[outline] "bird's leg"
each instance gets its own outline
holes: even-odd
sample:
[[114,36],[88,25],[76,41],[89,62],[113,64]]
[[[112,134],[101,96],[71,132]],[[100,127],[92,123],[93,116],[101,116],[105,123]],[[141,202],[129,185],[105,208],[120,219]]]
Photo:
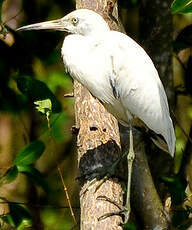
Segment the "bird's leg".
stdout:
[[125,214],[125,223],[128,222],[131,209],[130,204],[131,187],[132,170],[132,167],[135,156],[133,145],[133,137],[132,126],[130,125],[129,144],[129,152],[127,156],[128,169],[128,173],[127,190],[127,195],[125,207],[127,210],[127,212]]
[[125,206],[118,205],[117,203],[104,196],[99,196],[98,199],[107,201],[112,203],[120,209],[119,211],[111,213],[107,213],[103,215],[98,219],[101,220],[113,215],[124,215],[124,224],[128,222],[131,210],[130,204],[131,186],[131,185],[132,167],[135,156],[134,150],[133,147],[133,139],[132,126],[130,126],[130,131],[129,140],[130,138],[129,145],[129,152],[126,151],[128,167],[128,176],[127,189],[127,193],[126,202]]

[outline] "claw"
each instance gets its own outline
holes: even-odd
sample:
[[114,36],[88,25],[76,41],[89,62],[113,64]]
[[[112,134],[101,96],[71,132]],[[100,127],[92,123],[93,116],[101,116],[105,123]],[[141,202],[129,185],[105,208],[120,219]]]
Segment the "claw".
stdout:
[[112,212],[110,213],[106,213],[99,217],[98,220],[99,221],[103,220],[111,216],[117,215],[124,216],[124,220],[122,224],[124,224],[128,222],[130,214],[130,210],[128,210],[125,206],[121,205],[115,201],[105,196],[99,196],[98,195],[97,200],[101,200],[109,202],[115,205],[115,206],[119,208],[119,211]]

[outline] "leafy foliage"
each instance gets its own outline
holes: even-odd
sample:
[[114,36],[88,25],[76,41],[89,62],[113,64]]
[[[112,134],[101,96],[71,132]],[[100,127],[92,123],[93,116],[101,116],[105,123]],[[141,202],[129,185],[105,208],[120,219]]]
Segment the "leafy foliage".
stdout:
[[[10,34],[10,38],[15,41],[8,46],[4,40],[0,40],[0,104],[1,116],[8,118],[10,121],[10,134],[14,133],[14,145],[11,140],[7,145],[8,152],[12,160],[12,152],[14,157],[16,152],[21,145],[23,145],[23,141],[38,139],[39,133],[44,142],[38,141],[32,142],[19,152],[12,164],[4,165],[8,169],[0,179],[0,189],[4,189],[3,185],[15,181],[25,177],[16,177],[20,174],[26,175],[25,179],[35,185],[44,189],[46,194],[37,188],[37,198],[42,198],[42,203],[49,203],[53,202],[57,205],[58,197],[64,194],[60,190],[61,184],[55,181],[56,177],[53,172],[54,187],[50,179],[48,187],[47,181],[40,171],[42,167],[39,171],[35,166],[36,161],[41,157],[47,144],[48,149],[49,147],[50,136],[47,135],[47,121],[40,116],[31,109],[35,104],[38,111],[47,116],[53,115],[53,120],[50,116],[50,124],[51,128],[56,124],[54,128],[53,137],[56,135],[63,145],[58,152],[64,151],[65,145],[70,139],[72,135],[64,135],[63,128],[67,124],[67,131],[71,126],[71,119],[69,119],[70,109],[66,109],[60,119],[55,119],[61,115],[55,114],[61,112],[61,104],[53,93],[60,97],[71,90],[71,79],[65,76],[63,65],[59,68],[58,61],[61,65],[61,59],[59,54],[60,48],[55,48],[63,38],[63,34],[59,33],[54,33],[40,32],[18,33],[8,27]],[[32,223],[32,214],[33,218],[37,213],[30,212],[22,205],[16,204],[6,201],[10,208],[10,214],[0,217],[13,227],[18,230],[31,229]],[[31,12],[34,17],[28,20],[34,20],[38,18],[41,20],[47,20],[51,10],[57,17],[62,16],[58,9],[62,7],[52,8],[52,2],[40,3],[34,3],[32,7],[23,0],[20,5],[15,4],[15,11],[19,13],[21,7],[24,15]],[[56,211],[45,208],[41,210],[42,217],[47,209],[51,214],[56,213],[51,226],[47,227],[48,219],[46,215],[42,221],[45,229],[52,228],[58,220],[60,213],[60,209]],[[0,12],[4,1],[6,4],[6,9],[2,9],[4,18],[9,19],[13,17],[9,10],[12,3],[5,0],[0,0]],[[65,229],[71,229],[72,225],[71,217],[69,214],[67,219],[62,217],[59,226]],[[64,107],[69,107],[72,103],[72,99],[66,99],[64,103]],[[25,182],[19,184],[19,190],[22,186],[22,192],[27,190]],[[60,195],[56,198],[50,193],[50,187]],[[72,6],[70,0],[64,11],[70,11]],[[42,67],[43,71],[35,71],[40,69],[34,63],[37,61]],[[18,19],[14,18],[19,24],[22,20],[18,13]],[[59,1],[54,6],[65,4]],[[7,120],[3,126],[9,128]],[[1,144],[7,136],[3,134]],[[20,136],[23,127],[23,140]],[[49,159],[50,154],[48,154],[46,160]],[[33,196],[36,198],[36,191]],[[26,25],[26,21],[21,23]],[[17,203],[17,193],[15,197]],[[46,126],[45,131],[42,127]],[[0,39],[2,32],[0,30]],[[36,11],[38,6],[38,14]],[[17,133],[19,138],[17,139]]]
[[24,174],[28,176],[29,180],[34,184],[41,187],[47,192],[48,188],[48,185],[45,179],[44,180],[44,176],[32,165],[20,165],[17,167],[19,172]]
[[123,226],[123,228],[125,230],[137,230],[137,226],[133,223],[131,222],[127,223]]
[[18,88],[29,100],[29,101],[33,103],[38,101],[50,99],[50,100],[52,104],[52,111],[53,113],[57,113],[61,112],[61,106],[60,102],[56,99],[55,95],[51,92],[45,83],[41,81],[28,76],[22,76],[15,78],[15,79]]
[[190,222],[189,216],[192,212],[191,208],[187,206],[185,208],[183,205],[187,197],[185,192],[187,184],[186,179],[180,176],[176,176],[174,177],[164,177],[162,178],[167,185],[169,193],[170,193],[171,197],[172,204],[171,204],[174,211],[173,214],[172,218],[172,222],[173,226],[180,230],[186,230],[191,224],[191,220]]
[[174,0],[171,6],[171,10],[173,14],[179,13],[183,14],[188,13],[192,13],[192,0]]
[[162,178],[167,185],[169,193],[171,194],[172,201],[172,205],[174,206],[179,205],[183,203],[186,197],[185,191],[187,184],[186,180],[185,179],[178,176],[174,177],[164,177]]
[[23,148],[19,154],[18,153],[13,163],[17,166],[29,165],[33,163],[41,156],[45,149],[45,146],[43,142],[39,141],[36,141],[32,142],[28,145]]
[[46,100],[42,100],[34,102],[35,106],[36,104],[36,109],[43,114],[47,115],[45,116],[50,116],[52,109],[52,105],[50,99],[44,99]]
[[32,227],[32,220],[31,216],[26,208],[25,209],[22,205],[16,204],[14,204],[10,203],[9,206],[10,211],[9,214],[4,217],[3,216],[4,221],[8,222],[11,226],[16,227],[17,227],[17,230],[23,230],[29,227]]

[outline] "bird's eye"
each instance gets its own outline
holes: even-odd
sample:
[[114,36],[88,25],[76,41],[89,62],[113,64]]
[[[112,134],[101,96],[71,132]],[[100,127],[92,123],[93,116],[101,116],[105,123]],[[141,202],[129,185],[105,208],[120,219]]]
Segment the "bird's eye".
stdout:
[[78,18],[72,18],[71,20],[73,25],[76,25],[78,22]]

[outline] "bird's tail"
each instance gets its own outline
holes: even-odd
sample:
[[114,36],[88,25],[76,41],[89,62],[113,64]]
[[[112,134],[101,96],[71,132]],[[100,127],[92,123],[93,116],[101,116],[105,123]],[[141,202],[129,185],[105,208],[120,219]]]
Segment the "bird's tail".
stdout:
[[175,140],[176,142],[175,134],[171,118],[169,118],[170,120],[170,122],[164,135],[163,136],[155,133],[152,133],[152,134],[151,138],[155,145],[164,151],[168,153],[173,157],[174,157],[175,149]]
[[168,126],[167,129],[168,129],[165,136],[164,136],[166,140],[168,147],[169,152],[172,157],[174,157],[175,149],[175,140],[176,142],[175,132],[174,130],[172,121],[170,117],[169,118],[170,121]]
[[169,153],[168,146],[166,142],[162,136],[154,133],[151,137],[151,139],[156,146],[165,152]]

